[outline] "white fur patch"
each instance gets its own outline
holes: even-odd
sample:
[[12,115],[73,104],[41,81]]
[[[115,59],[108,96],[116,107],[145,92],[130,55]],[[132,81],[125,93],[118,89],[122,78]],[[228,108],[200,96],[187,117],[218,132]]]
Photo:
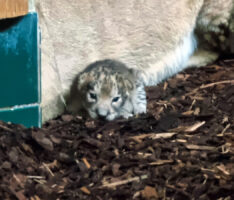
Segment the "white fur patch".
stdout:
[[159,62],[149,64],[149,69],[148,67],[147,71],[143,70],[141,75],[143,79],[145,85],[148,86],[156,85],[157,84],[163,80],[181,71],[185,68],[190,56],[191,56],[196,48],[196,40],[192,32],[188,36],[184,37],[184,38],[174,51],[172,51],[166,54],[165,55]]

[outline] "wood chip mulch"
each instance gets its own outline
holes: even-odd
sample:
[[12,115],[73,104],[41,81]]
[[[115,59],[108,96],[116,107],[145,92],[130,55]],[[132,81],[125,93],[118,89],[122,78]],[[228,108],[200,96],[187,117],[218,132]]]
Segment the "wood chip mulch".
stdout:
[[148,114],[125,120],[121,119],[111,122],[96,121],[68,115],[63,115],[56,119],[50,121],[41,129],[34,128],[27,129],[19,125],[0,123],[0,199],[9,200],[72,200],[95,199],[99,200],[146,199],[184,199],[212,199],[229,200],[234,199],[234,60],[223,60],[206,67],[189,69],[154,87],[147,88],[148,100]]

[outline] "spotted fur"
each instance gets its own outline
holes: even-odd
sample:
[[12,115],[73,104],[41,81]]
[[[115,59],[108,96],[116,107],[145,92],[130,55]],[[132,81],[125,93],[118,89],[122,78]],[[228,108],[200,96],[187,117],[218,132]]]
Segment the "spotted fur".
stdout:
[[137,76],[138,73],[134,70],[129,68],[122,63],[118,61],[109,59],[95,62],[86,67],[84,71],[77,75],[73,82],[68,100],[68,105],[67,107],[68,111],[85,115],[88,115],[93,118],[102,118],[108,120],[112,120],[116,118],[121,117],[127,118],[139,113],[143,113],[146,112],[146,96],[144,86]]

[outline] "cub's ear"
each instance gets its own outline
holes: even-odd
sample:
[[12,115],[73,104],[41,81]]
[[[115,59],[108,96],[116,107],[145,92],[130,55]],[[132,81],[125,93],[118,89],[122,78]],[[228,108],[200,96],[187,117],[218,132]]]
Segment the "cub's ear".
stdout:
[[133,78],[137,78],[139,73],[139,70],[133,68],[129,68],[128,70],[131,75],[135,77]]
[[76,81],[77,86],[78,90],[80,90],[85,87],[89,86],[91,82],[92,83],[94,81],[94,77],[92,76],[88,73],[82,73],[78,75]]
[[134,69],[135,68],[130,68],[129,71],[131,75],[132,73],[132,77],[133,76],[135,81],[137,82],[135,83],[142,83],[140,84],[144,83],[144,74],[142,70]]

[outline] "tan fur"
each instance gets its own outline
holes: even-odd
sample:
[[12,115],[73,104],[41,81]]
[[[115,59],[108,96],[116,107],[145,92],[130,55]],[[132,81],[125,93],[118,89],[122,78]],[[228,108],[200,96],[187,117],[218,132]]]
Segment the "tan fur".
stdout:
[[[212,61],[217,58],[219,51],[206,59],[206,55],[211,55],[210,51],[214,52],[213,48],[209,48],[209,40],[205,46],[205,49],[198,39],[198,49],[195,55],[188,61],[194,50],[195,46],[193,32],[195,28],[199,32],[204,30],[209,34],[214,32],[218,33],[223,31],[219,27],[220,23],[227,27],[230,22],[230,14],[233,7],[233,0],[119,0],[78,0],[59,0],[55,1],[51,0],[38,0],[37,5],[40,15],[42,30],[42,96],[43,122],[61,113],[64,108],[62,101],[63,97],[68,91],[74,77],[85,68],[89,63],[107,58],[113,58],[121,61],[131,68],[142,70],[142,76],[146,85],[153,85],[170,76],[182,70],[187,66],[204,65]],[[49,70],[54,74],[48,75]],[[200,49],[204,53],[199,53]],[[56,107],[54,102],[58,102]]]
[[234,11],[234,0],[205,0],[201,9],[198,16],[196,27],[195,31],[197,36],[198,42],[198,48],[194,55],[190,59],[187,65],[190,66],[204,66],[214,61],[218,58],[219,54],[223,52],[226,53],[231,53],[231,43],[234,42],[230,40],[231,33],[234,31],[234,17],[233,19]]

